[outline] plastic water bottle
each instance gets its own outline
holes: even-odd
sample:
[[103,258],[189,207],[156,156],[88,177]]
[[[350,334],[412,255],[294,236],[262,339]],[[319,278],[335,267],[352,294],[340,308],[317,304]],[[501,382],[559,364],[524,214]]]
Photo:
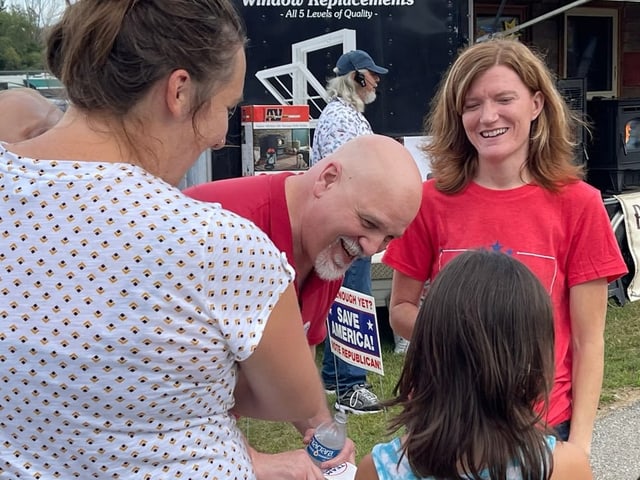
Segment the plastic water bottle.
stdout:
[[307,446],[307,452],[316,464],[320,464],[329,460],[337,456],[344,446],[346,439],[346,429],[347,417],[346,413],[338,411],[335,415],[333,420],[323,423],[317,427],[313,436],[310,442]]

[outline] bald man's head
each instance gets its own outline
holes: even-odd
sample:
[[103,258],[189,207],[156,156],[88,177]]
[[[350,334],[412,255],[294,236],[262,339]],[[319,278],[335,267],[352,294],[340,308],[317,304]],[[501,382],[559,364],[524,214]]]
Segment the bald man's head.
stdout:
[[[343,171],[340,180],[345,188],[361,198],[368,197],[372,203],[379,207],[381,215],[390,229],[389,234],[394,237],[402,234],[419,210],[422,196],[422,178],[416,163],[408,150],[396,140],[382,135],[366,135],[352,139],[334,152],[333,158],[341,163]],[[381,203],[377,204],[379,198]],[[384,246],[377,250],[382,250]]]
[[57,106],[32,89],[24,88],[19,88],[0,92],[0,141],[14,143],[33,138],[45,132],[54,126],[64,114]]
[[303,241],[306,250],[315,261],[315,269],[320,276],[327,279],[338,278],[344,273],[353,260],[359,256],[369,256],[384,249],[390,240],[401,235],[419,211],[422,195],[422,179],[418,168],[411,154],[397,141],[381,135],[365,135],[350,140],[333,153],[317,163],[303,175],[313,179],[313,188],[306,190],[313,193],[314,199],[306,213],[307,219],[302,219]]
[[[369,186],[380,186],[389,187],[389,193],[400,193],[406,189],[412,194],[411,190],[421,190],[421,175],[416,163],[408,150],[397,141],[389,137],[380,135],[363,135],[355,138],[347,142],[327,158],[332,159],[340,163],[345,171],[345,181],[364,182]],[[410,201],[414,195],[409,195],[406,200]]]

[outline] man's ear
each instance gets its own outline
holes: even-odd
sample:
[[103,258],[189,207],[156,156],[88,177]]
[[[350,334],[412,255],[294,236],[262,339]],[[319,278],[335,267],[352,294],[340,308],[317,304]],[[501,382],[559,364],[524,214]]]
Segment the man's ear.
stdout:
[[336,188],[342,173],[342,167],[338,162],[330,161],[325,164],[317,179],[315,181],[313,188],[313,193],[315,197],[319,197],[329,190]]
[[177,69],[170,74],[167,81],[165,96],[168,109],[175,117],[182,117],[186,115],[190,115],[191,107],[191,99],[194,86],[189,73],[183,69]]

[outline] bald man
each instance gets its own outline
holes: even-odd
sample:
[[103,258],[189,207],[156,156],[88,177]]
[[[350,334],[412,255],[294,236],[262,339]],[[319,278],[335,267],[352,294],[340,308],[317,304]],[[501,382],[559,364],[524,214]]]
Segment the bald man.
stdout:
[[[301,174],[281,173],[216,181],[189,188],[184,192],[195,199],[221,203],[223,207],[251,220],[267,234],[278,248],[285,253],[296,274],[295,286],[311,352],[315,357],[315,346],[323,341],[326,335],[326,320],[328,312],[342,283],[343,276],[355,259],[382,251],[391,239],[401,235],[417,213],[421,202],[422,186],[420,173],[410,153],[394,139],[378,135],[367,135],[354,138]],[[309,478],[323,479],[322,473],[312,462],[304,450],[299,450],[271,455],[251,451],[258,480]],[[311,430],[320,423],[325,412],[321,412],[316,418],[294,425],[307,438]],[[353,459],[353,444],[350,440],[340,457],[322,467],[328,467]]]
[[64,114],[58,107],[33,89],[23,88],[0,91],[0,140],[9,143],[14,143],[33,138],[45,132],[54,126]]

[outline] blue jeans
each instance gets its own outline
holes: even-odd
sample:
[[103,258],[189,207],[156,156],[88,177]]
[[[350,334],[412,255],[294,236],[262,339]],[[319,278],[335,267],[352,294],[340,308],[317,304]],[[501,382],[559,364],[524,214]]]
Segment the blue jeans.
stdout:
[[[365,384],[366,380],[366,370],[343,361],[334,355],[331,351],[329,341],[325,339],[321,376],[325,386],[336,386],[340,395],[344,392],[355,385]],[[356,259],[345,274],[342,285],[347,288],[366,294],[371,295],[371,262],[370,257]]]
[[570,420],[565,421],[553,427],[555,430],[558,438],[563,441],[568,441],[570,430]]

